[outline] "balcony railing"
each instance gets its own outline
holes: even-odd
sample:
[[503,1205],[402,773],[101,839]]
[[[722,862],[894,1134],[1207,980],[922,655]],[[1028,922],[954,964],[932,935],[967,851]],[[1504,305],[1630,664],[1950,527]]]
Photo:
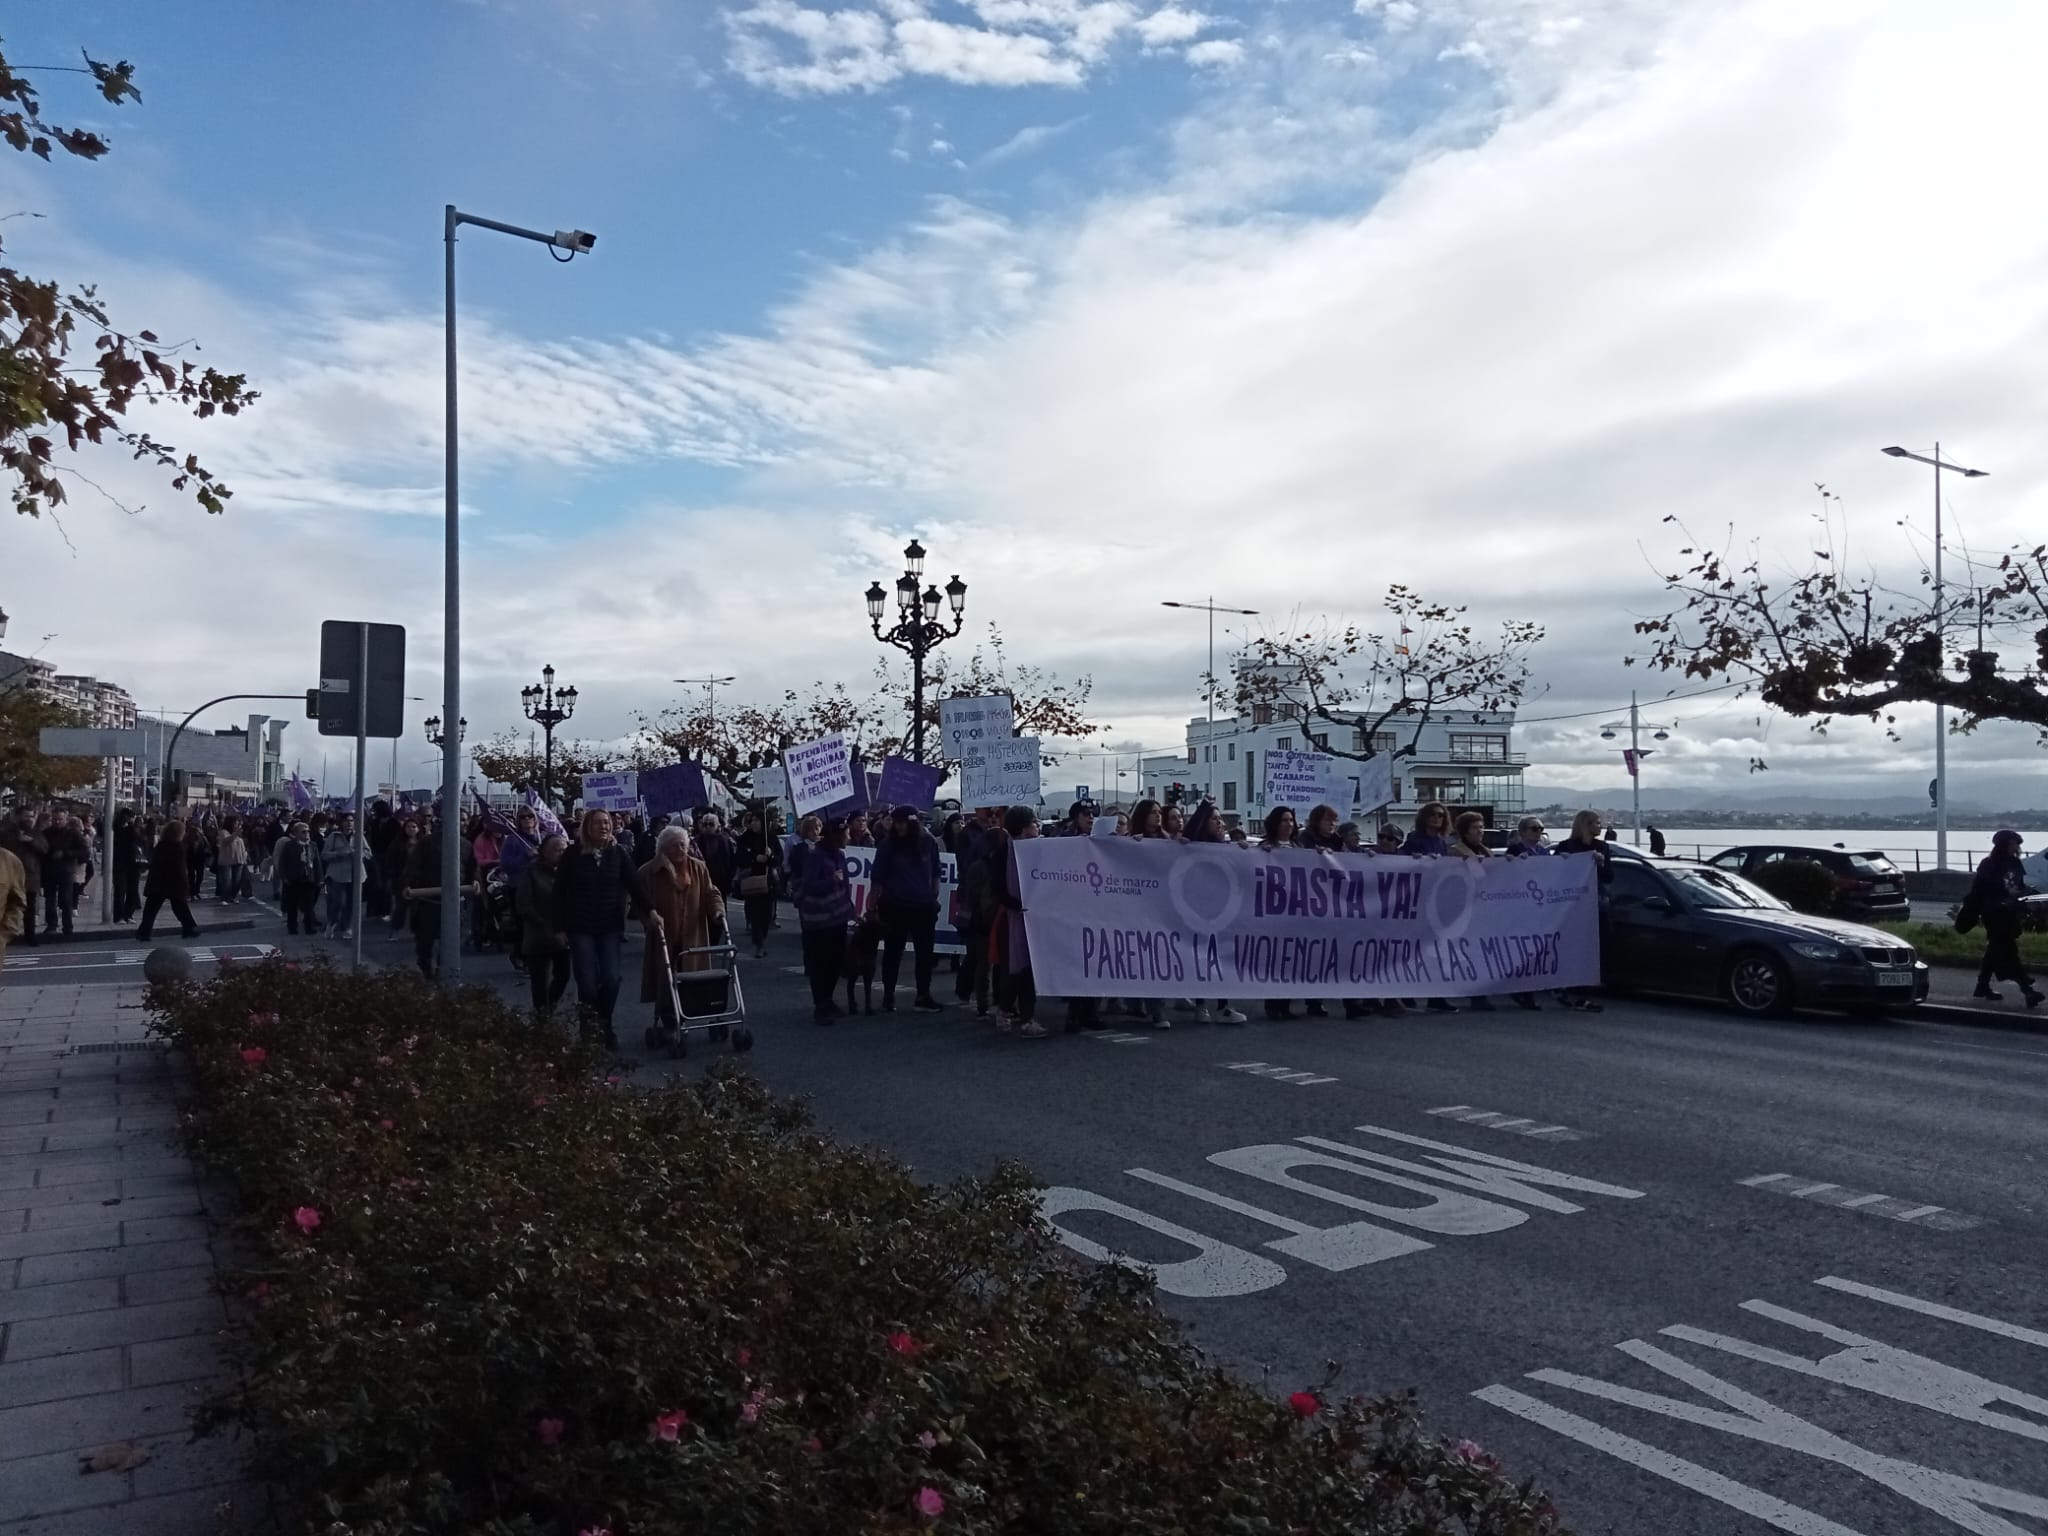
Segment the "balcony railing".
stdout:
[[1525,752],[1493,751],[1463,747],[1453,747],[1440,750],[1420,747],[1415,755],[1406,761],[1423,764],[1449,764],[1519,768],[1528,766],[1529,758]]

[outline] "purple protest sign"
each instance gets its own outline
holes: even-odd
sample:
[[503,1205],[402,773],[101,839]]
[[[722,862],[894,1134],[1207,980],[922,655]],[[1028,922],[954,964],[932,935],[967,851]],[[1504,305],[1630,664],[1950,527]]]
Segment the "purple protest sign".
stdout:
[[701,764],[683,763],[657,769],[640,771],[638,783],[639,793],[648,814],[673,816],[711,803]]
[[944,771],[940,766],[923,764],[893,755],[884,759],[875,796],[876,804],[888,807],[909,804],[923,811],[931,808],[944,777]]

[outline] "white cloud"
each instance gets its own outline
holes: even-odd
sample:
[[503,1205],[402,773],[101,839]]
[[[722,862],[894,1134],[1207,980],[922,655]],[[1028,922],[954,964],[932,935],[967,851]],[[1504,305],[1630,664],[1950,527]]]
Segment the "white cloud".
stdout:
[[1032,154],[1087,121],[1087,114],[1081,114],[1059,123],[1031,125],[1019,130],[1008,139],[983,154],[975,163],[978,168],[996,165]]
[[1194,44],[1187,49],[1185,56],[1190,64],[1199,67],[1231,67],[1241,62],[1244,55],[1243,43],[1235,40],[1211,39]]
[[965,0],[952,14],[972,17],[972,22],[936,15],[920,0],[863,0],[838,11],[807,7],[790,0],[758,0],[752,5],[723,13],[730,43],[728,63],[749,84],[790,95],[875,91],[905,77],[924,76],[973,87],[1077,86],[1108,57],[1117,40],[1129,33],[1145,43],[1198,32],[1207,19],[1171,6],[1144,17],[1129,0]]
[[1216,24],[1214,18],[1175,5],[1167,5],[1135,22],[1133,30],[1146,47],[1153,48],[1189,41]]

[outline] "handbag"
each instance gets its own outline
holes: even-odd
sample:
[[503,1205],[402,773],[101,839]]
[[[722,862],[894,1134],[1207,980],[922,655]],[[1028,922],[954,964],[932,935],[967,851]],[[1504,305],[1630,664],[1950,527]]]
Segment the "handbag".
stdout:
[[741,876],[738,882],[738,891],[742,897],[753,897],[768,896],[774,894],[774,879],[771,873],[752,873]]

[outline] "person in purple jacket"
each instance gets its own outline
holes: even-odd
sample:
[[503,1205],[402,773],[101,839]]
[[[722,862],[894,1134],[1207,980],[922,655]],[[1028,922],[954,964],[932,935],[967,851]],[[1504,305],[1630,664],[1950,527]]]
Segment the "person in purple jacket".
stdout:
[[931,988],[935,959],[935,936],[942,882],[941,850],[937,840],[924,828],[920,812],[914,806],[898,806],[887,834],[877,844],[873,860],[873,888],[883,927],[882,983],[884,1012],[893,1012],[905,942],[915,946],[915,1008],[922,1012],[943,1012],[945,1007],[932,996]]

